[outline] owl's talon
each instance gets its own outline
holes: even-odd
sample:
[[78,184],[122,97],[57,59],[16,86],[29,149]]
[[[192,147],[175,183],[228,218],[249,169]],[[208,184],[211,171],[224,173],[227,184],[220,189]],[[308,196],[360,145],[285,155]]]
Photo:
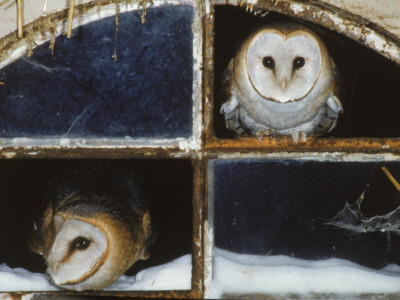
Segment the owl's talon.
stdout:
[[271,141],[275,136],[275,131],[272,129],[268,129],[266,130],[261,130],[257,132],[255,136],[256,136],[257,140],[261,141],[264,137],[268,137]]
[[292,132],[291,138],[292,136],[292,140],[294,144],[297,144],[299,140],[299,132],[294,132],[293,134]]
[[304,132],[300,131],[299,134],[301,143],[302,142],[306,142],[307,138],[307,134]]
[[300,141],[301,142],[306,142],[307,138],[307,134],[305,132],[301,131],[297,131],[293,133],[292,134],[292,139],[294,144],[296,144]]

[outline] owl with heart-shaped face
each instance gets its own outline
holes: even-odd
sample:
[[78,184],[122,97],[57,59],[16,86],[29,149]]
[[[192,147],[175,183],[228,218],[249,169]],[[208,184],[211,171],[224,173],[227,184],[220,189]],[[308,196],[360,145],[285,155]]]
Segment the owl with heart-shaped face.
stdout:
[[67,289],[80,291],[87,290],[100,290],[114,282],[137,261],[149,257],[148,247],[152,241],[152,236],[149,212],[145,205],[145,197],[138,176],[134,173],[121,175],[117,171],[106,168],[85,168],[77,170],[73,169],[65,171],[50,184],[47,192],[43,197],[42,208],[33,220],[33,229],[28,244],[33,251],[43,255],[47,265],[47,272],[55,285]]
[[227,128],[233,130],[239,134],[246,133],[259,136],[279,134],[284,135],[292,135],[294,140],[305,139],[306,134],[325,134],[335,128],[339,114],[343,110],[341,102],[335,95],[335,65],[321,39],[313,32],[304,26],[294,23],[280,23],[261,28],[252,34],[244,41],[235,57],[231,61],[223,79],[228,100],[221,106],[221,111],[224,115]]

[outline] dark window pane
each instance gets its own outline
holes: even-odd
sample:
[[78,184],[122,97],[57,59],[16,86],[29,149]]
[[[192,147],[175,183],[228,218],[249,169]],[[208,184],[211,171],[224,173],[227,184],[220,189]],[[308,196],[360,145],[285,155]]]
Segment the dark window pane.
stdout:
[[[214,229],[216,246],[234,252],[249,254],[287,255],[305,259],[324,259],[334,257],[347,259],[366,266],[380,268],[391,262],[400,263],[400,239],[394,230],[390,231],[389,226],[400,226],[400,211],[395,214],[391,220],[381,218],[380,220],[387,230],[370,230],[380,222],[369,218],[383,215],[393,211],[400,206],[400,194],[380,168],[385,165],[396,179],[400,179],[400,164],[396,162],[381,163],[375,162],[348,162],[282,161],[238,160],[236,161],[217,161],[215,165],[214,198]],[[327,224],[333,222],[346,203],[354,204],[363,192],[365,192],[359,211],[362,215],[354,216],[350,210],[338,217],[348,225],[355,224],[359,232]],[[356,206],[352,206],[353,212],[357,212]]]
[[[71,40],[63,35],[57,38],[54,55],[50,52],[48,43],[35,48],[33,56],[29,59],[25,57],[0,70],[0,80],[6,84],[0,87],[0,137],[29,136],[55,136],[156,137],[187,137],[191,135],[192,125],[192,35],[191,26],[194,10],[192,6],[167,6],[149,9],[145,24],[140,24],[140,15],[135,11],[120,15],[118,33],[115,27],[115,18],[111,17],[91,23],[74,30]],[[117,63],[113,59],[114,49],[117,56]]]

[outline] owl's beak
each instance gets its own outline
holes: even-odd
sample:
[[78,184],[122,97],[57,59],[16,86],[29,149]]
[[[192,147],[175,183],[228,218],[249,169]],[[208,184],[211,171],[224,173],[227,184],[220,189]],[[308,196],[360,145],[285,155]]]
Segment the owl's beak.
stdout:
[[282,92],[285,92],[289,81],[291,77],[291,70],[290,70],[284,66],[277,66],[277,67],[275,71],[275,76],[276,82],[280,87]]
[[286,92],[285,91],[287,87],[287,79],[285,78],[281,80],[280,85],[282,92]]

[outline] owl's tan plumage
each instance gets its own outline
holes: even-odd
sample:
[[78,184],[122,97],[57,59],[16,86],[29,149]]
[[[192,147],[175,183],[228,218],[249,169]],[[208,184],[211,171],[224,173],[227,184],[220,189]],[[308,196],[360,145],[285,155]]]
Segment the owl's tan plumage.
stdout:
[[46,261],[47,271],[55,285],[68,289],[80,291],[85,290],[97,290],[102,289],[116,280],[138,260],[148,258],[148,247],[151,242],[151,233],[150,216],[145,206],[143,193],[140,186],[133,177],[127,179],[110,170],[96,169],[73,171],[52,183],[50,190],[46,198],[46,209],[35,219],[32,237],[28,243],[32,250],[42,255]]
[[294,23],[278,23],[257,30],[244,41],[235,57],[229,65],[225,78],[226,89],[228,98],[221,108],[220,112],[224,114],[227,128],[235,131],[239,134],[247,133],[255,135],[270,134],[292,135],[296,141],[299,134],[323,134],[331,131],[336,125],[338,115],[343,109],[340,101],[335,95],[335,66],[322,40],[314,33],[304,26]]

